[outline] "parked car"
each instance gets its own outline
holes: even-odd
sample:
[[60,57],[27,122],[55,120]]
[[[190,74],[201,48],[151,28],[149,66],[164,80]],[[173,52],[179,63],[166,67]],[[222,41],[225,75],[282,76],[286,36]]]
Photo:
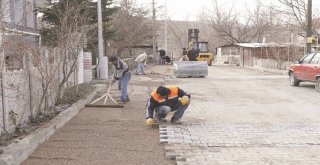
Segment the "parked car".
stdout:
[[300,82],[308,81],[312,82],[316,82],[315,88],[319,93],[320,91],[320,52],[316,52],[314,53],[308,54],[301,59],[302,60],[297,61],[293,64],[290,66],[288,74],[289,74],[290,85],[293,86],[299,86]]

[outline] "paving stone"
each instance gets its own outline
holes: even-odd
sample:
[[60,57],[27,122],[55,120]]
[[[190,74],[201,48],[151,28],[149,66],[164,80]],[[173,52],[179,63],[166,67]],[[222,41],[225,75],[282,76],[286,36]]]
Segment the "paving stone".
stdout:
[[[251,72],[249,74],[245,69],[237,68],[235,69],[223,66],[214,66],[209,68],[209,75],[215,75],[206,77],[205,84],[203,80],[197,79],[180,79],[179,86],[192,94],[192,102],[185,113],[182,119],[183,125],[166,125],[166,129],[161,132],[162,135],[170,135],[167,140],[171,142],[167,144],[171,148],[166,148],[166,152],[175,153],[176,159],[177,164],[200,165],[209,164],[221,165],[230,164],[234,165],[269,164],[297,164],[316,165],[320,164],[320,113],[319,109],[320,103],[320,95],[312,90],[303,87],[293,88],[287,85],[287,77],[279,77],[272,75],[263,75]],[[173,144],[176,142],[180,144]]]
[[168,126],[168,130],[178,134],[160,135],[160,140],[171,145],[164,148],[166,149],[166,158],[177,160],[177,164],[208,164],[208,162],[215,162],[218,164],[285,164],[307,164],[306,162],[313,164],[320,164],[320,155],[316,154],[320,152],[319,134],[310,134],[309,132],[320,132],[320,124],[315,124],[306,126],[298,124],[294,125],[285,123],[281,125],[253,125],[248,124],[240,125],[232,125],[226,126],[222,124],[208,122],[208,123],[201,125],[202,129],[194,129],[200,126],[190,124],[186,126],[180,126],[176,128],[173,126]]

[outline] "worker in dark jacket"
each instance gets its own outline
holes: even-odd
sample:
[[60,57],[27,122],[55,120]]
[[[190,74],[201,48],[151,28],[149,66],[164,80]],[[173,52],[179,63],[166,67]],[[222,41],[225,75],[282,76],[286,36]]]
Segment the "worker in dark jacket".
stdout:
[[121,92],[120,101],[119,103],[125,103],[130,101],[128,95],[127,91],[128,87],[128,83],[131,78],[131,72],[127,64],[116,56],[114,55],[112,55],[109,59],[109,60],[113,65],[115,69],[115,72],[113,76],[112,81],[111,83],[113,84],[117,81],[121,82],[120,83],[120,88]]
[[199,61],[195,58],[197,58],[199,54],[197,50],[194,48],[193,48],[189,50],[187,54],[189,59],[189,61]]
[[182,117],[185,111],[188,107],[190,103],[190,94],[189,94],[185,92],[181,89],[176,86],[159,86],[157,89],[152,92],[148,101],[146,112],[146,124],[149,119],[153,119],[153,114],[155,110],[156,114],[155,112],[155,118],[159,123],[167,121],[163,118],[165,118],[169,112],[176,111],[171,119],[171,123],[174,124],[182,124],[180,120]]
[[165,64],[166,51],[162,49],[159,50],[159,56],[160,54],[159,59],[159,64]]

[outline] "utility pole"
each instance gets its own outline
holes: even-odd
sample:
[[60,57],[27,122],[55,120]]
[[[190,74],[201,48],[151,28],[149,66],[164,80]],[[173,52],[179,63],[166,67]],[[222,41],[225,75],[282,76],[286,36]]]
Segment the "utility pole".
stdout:
[[165,51],[168,52],[167,47],[167,1],[165,0]]
[[153,62],[156,63],[156,56],[157,58],[156,53],[156,28],[155,23],[156,19],[155,12],[155,4],[154,0],[152,0],[152,6],[153,18],[152,16],[153,20]]
[[108,77],[108,67],[106,67],[106,65],[104,57],[103,41],[103,37],[102,20],[102,13],[101,4],[101,0],[97,0],[97,4],[98,20],[98,51],[99,57],[98,62],[98,78],[101,79],[107,79]]
[[[308,0],[307,13],[308,11],[307,16],[307,41],[308,39],[308,38],[312,36],[312,0]],[[307,52],[307,53],[311,53],[311,44],[313,44],[308,42],[308,40],[306,44]]]

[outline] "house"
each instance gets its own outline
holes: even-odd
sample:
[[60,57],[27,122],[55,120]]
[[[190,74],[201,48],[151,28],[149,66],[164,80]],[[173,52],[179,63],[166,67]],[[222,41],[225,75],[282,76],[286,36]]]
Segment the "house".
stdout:
[[1,8],[0,12],[3,17],[0,18],[0,25],[2,30],[0,35],[1,41],[0,51],[2,55],[6,61],[5,69],[21,69],[26,67],[25,56],[27,49],[38,45],[38,38],[39,36],[37,28],[37,18],[34,12],[36,5],[35,0],[2,0]]
[[[286,61],[294,61],[298,60],[304,55],[305,49],[304,45],[299,44],[293,45],[295,44],[285,43],[277,43],[271,42],[269,43],[238,43],[240,56],[240,66],[253,66],[257,65],[257,59],[265,60],[269,60],[275,61],[278,63],[282,63]],[[280,64],[269,64],[272,65],[277,65],[275,66],[269,66],[271,67],[269,68],[278,69],[285,69],[285,67],[283,67],[277,66]],[[265,67],[270,67],[262,64],[260,64]]]
[[219,47],[218,47],[216,51],[217,52],[215,62],[220,63],[237,64],[239,64],[239,48],[237,46],[233,45],[223,45]]

